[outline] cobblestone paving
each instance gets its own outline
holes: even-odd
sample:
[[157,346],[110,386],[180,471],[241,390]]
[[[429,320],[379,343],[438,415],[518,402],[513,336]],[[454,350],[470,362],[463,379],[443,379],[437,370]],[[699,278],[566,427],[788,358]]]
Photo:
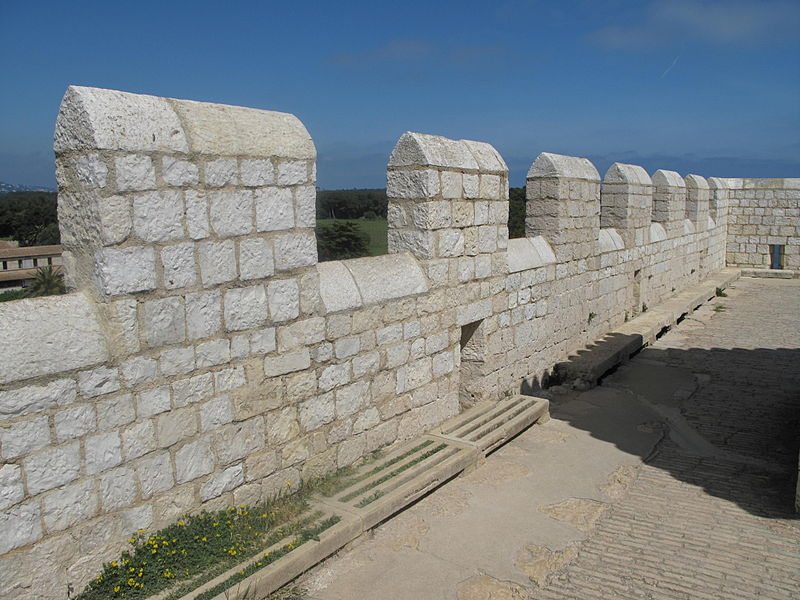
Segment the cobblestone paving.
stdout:
[[800,599],[800,522],[793,511],[800,427],[800,280],[741,279],[722,297],[704,306],[593,389],[580,393],[560,390],[551,403],[552,421],[528,430],[488,458],[477,470],[458,478],[379,527],[358,543],[310,571],[301,582],[314,600],[439,600],[750,599]]
[[611,507],[579,549],[576,558],[541,587],[529,590],[533,598],[618,598],[689,599],[800,598],[800,524],[792,511],[798,455],[800,392],[800,281],[741,279],[716,305],[699,311],[630,363],[630,368],[650,360],[693,371],[701,384],[692,395],[679,401],[679,408],[688,423],[715,447],[725,451],[725,456],[699,456],[667,438],[639,472],[623,500]]

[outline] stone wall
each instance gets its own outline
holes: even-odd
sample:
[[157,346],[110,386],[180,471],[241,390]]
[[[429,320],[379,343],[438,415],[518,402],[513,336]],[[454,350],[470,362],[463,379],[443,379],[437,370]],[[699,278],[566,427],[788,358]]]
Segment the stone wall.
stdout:
[[615,164],[602,180],[589,160],[548,154],[537,157],[528,175],[528,238],[508,240],[508,175],[503,159],[489,144],[404,133],[390,157],[387,181],[390,255],[317,264],[315,235],[315,148],[303,125],[292,115],[84,88],[68,89],[55,127],[60,224],[72,294],[0,305],[0,458],[0,587],[8,598],[64,598],[68,583],[78,591],[97,570],[123,548],[131,531],[164,527],[186,511],[255,502],[297,487],[301,480],[352,464],[368,453],[427,430],[478,400],[498,398],[544,380],[554,364],[631,317],[725,266],[728,182],[658,171],[652,179],[638,166]]
[[727,261],[729,265],[765,269],[770,268],[770,245],[784,245],[783,269],[800,271],[800,178],[787,179],[727,179],[727,184],[732,189],[730,212],[729,233],[727,241]]

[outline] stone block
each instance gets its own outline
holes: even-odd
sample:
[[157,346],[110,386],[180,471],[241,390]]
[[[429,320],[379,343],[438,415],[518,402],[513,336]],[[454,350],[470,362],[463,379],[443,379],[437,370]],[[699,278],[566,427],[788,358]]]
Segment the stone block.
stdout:
[[312,231],[299,233],[289,233],[278,235],[274,238],[274,252],[276,269],[280,271],[285,271],[303,267],[312,266],[317,263],[317,256],[316,237]]
[[122,462],[122,450],[120,434],[114,431],[109,433],[103,433],[88,437],[85,442],[85,460],[86,472],[89,474],[95,474],[109,469],[118,465]]
[[255,191],[256,228],[259,232],[286,230],[291,229],[295,226],[295,210],[292,190],[288,188],[268,187]]
[[292,372],[303,370],[309,368],[311,363],[310,355],[307,347],[293,352],[286,353],[272,357],[266,357],[264,360],[264,372],[267,377],[274,377]]
[[59,443],[63,442],[70,439],[78,438],[96,429],[96,418],[94,406],[90,404],[81,404],[79,405],[71,406],[55,414],[54,419],[56,437]]
[[228,185],[236,185],[238,182],[238,165],[235,159],[219,159],[206,162],[204,171],[205,177],[205,184],[209,187],[222,187]]
[[267,287],[267,292],[270,318],[274,322],[281,322],[293,319],[299,316],[299,306],[300,294],[298,284],[295,279],[288,279],[284,280],[276,280],[270,281]]
[[155,430],[152,419],[135,423],[124,429],[122,433],[123,453],[125,460],[131,460],[142,456],[155,449]]
[[213,381],[213,376],[210,372],[204,374],[173,382],[172,387],[174,407],[181,407],[193,403],[202,401],[212,397],[214,392]]
[[224,364],[230,361],[230,341],[227,339],[217,339],[204,342],[197,345],[195,349],[196,357],[196,363],[198,368],[210,367]]
[[31,501],[14,506],[7,510],[0,512],[0,556],[16,548],[30,544],[38,540],[42,537],[41,519],[38,501]]
[[186,444],[175,453],[175,464],[176,478],[179,483],[185,483],[212,472],[215,465],[213,454],[211,448],[211,440],[207,437],[203,437],[195,441]]
[[146,242],[161,242],[184,239],[183,220],[184,209],[181,191],[154,191],[135,195],[133,199],[133,231],[138,238]]
[[227,331],[238,331],[255,328],[264,324],[268,317],[268,310],[267,293],[263,285],[258,285],[249,287],[230,289],[225,292],[224,301],[224,308],[225,326]]
[[97,424],[100,431],[112,429],[129,423],[135,420],[135,413],[132,394],[123,394],[118,396],[113,397],[97,402]]
[[193,286],[196,282],[197,277],[196,270],[194,252],[194,244],[190,242],[166,247],[161,250],[161,259],[163,270],[164,285],[166,289],[174,289]]
[[218,459],[221,465],[226,465],[241,459],[253,452],[261,449],[265,446],[266,432],[264,420],[261,416],[256,416],[245,421],[228,424],[214,431],[214,448]]
[[209,287],[235,280],[237,276],[235,249],[235,244],[233,240],[214,242],[202,242],[199,247],[199,258],[201,278],[204,287]]
[[239,242],[239,266],[240,276],[242,280],[249,280],[269,277],[274,274],[274,259],[271,245],[266,239],[260,238],[253,238],[243,240]]
[[216,429],[232,421],[233,419],[233,406],[228,396],[223,395],[208,401],[201,405],[200,410],[201,431],[206,432]]
[[190,346],[188,347],[176,347],[167,349],[161,352],[159,359],[159,367],[162,375],[171,376],[189,373],[195,368],[195,359],[194,348]]
[[272,161],[264,159],[242,159],[240,162],[240,180],[242,185],[249,187],[258,187],[267,185],[271,185],[275,183],[275,170]]
[[[187,338],[191,340],[195,340],[216,335],[222,328],[221,292],[216,290],[212,291],[186,294],[186,316]],[[191,352],[190,348],[185,351]]]
[[158,364],[156,360],[142,356],[137,356],[124,361],[120,366],[120,372],[121,378],[125,385],[129,387],[134,387],[152,380],[157,376]]
[[150,157],[145,155],[140,155],[132,154],[130,155],[120,156],[115,158],[115,166],[117,190],[122,192],[127,191],[133,191],[150,190],[156,188],[155,171],[154,166]]
[[24,459],[23,466],[26,477],[28,492],[31,496],[65,484],[77,479],[80,473],[80,443],[76,441],[63,445],[43,450]]
[[43,386],[27,386],[12,390],[0,392],[0,415],[11,416],[18,416],[30,414],[57,406],[62,406],[73,402],[76,396],[76,385],[74,380],[68,379],[60,379]]
[[277,181],[278,185],[301,185],[309,182],[307,161],[281,161],[278,165],[278,172]]
[[[170,456],[168,452],[151,453],[138,461],[136,468],[136,473],[141,493],[142,499],[148,499],[153,496],[172,488],[175,484]],[[176,457],[176,469],[177,467],[177,455]]]
[[156,300],[147,301],[140,304],[139,311],[139,318],[141,325],[144,339],[150,347],[155,347],[183,342],[186,338],[186,325],[184,304],[181,297],[170,297]]
[[253,230],[253,222],[252,218],[253,196],[250,190],[237,190],[235,191],[214,191],[209,193],[209,203],[210,221],[212,229],[219,237],[230,237],[250,234]]
[[244,471],[242,463],[230,467],[210,479],[200,488],[200,496],[202,501],[206,501],[220,496],[224,493],[238,487],[244,483]]
[[100,497],[101,505],[104,511],[109,512],[130,506],[135,502],[137,492],[135,474],[134,470],[126,466],[124,466],[104,473],[100,478]]
[[85,371],[78,374],[78,385],[81,395],[87,398],[91,398],[120,390],[119,373],[118,369],[103,367],[99,367],[90,371]]
[[314,228],[316,225],[316,190],[313,185],[296,187],[294,192],[295,196],[294,204],[295,206],[295,226],[299,228]]
[[187,230],[189,237],[195,241],[207,238],[210,234],[210,226],[208,212],[208,204],[204,193],[200,191],[190,190],[185,191],[185,211]]
[[170,156],[164,156],[162,159],[162,177],[168,185],[181,187],[191,185],[197,185],[199,182],[199,170],[196,164]]
[[130,234],[132,229],[132,209],[130,199],[120,196],[114,196],[104,199],[97,204],[100,231],[101,239],[104,245],[112,245],[124,242]]
[[18,422],[0,428],[0,446],[3,460],[11,460],[30,453],[35,450],[50,445],[50,430],[47,416],[42,416],[31,420]]
[[22,470],[20,466],[15,464],[5,464],[0,467],[0,511],[4,511],[8,508],[18,503],[24,499],[24,492],[22,478]]
[[195,414],[193,407],[186,407],[184,408],[174,409],[161,415],[156,421],[157,441],[159,448],[167,448],[177,443],[182,440],[193,436],[197,431],[197,424]]
[[150,247],[128,247],[120,249],[106,248],[99,251],[96,256],[96,268],[101,290],[106,295],[112,296],[152,290],[156,288],[155,251]]

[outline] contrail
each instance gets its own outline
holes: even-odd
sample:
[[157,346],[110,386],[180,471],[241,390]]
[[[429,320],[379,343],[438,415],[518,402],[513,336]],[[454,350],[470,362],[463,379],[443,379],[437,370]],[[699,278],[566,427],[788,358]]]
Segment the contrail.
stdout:
[[671,65],[665,70],[661,76],[661,78],[664,78],[673,68],[677,63],[679,59],[679,55],[677,56],[676,56]]

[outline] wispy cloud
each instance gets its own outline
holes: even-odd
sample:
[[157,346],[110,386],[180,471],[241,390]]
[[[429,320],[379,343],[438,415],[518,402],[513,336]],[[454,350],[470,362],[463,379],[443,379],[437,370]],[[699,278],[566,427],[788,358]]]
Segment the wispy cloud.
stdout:
[[716,45],[755,45],[783,39],[783,36],[793,36],[800,25],[800,3],[783,0],[675,0],[671,1],[653,1],[646,7],[644,15],[636,24],[603,27],[591,33],[589,39],[599,46],[610,49],[634,49],[665,46],[688,39]]
[[415,39],[398,39],[389,42],[381,46],[370,48],[355,52],[341,53],[331,57],[331,63],[343,67],[362,67],[378,65],[393,65],[406,66],[423,64],[448,65],[466,65],[473,64],[477,61],[483,62],[495,59],[503,54],[503,49],[495,46],[471,45],[456,45],[446,46]]
[[675,67],[679,60],[680,56],[678,55],[662,74],[661,77],[662,79],[668,75],[671,70]]

